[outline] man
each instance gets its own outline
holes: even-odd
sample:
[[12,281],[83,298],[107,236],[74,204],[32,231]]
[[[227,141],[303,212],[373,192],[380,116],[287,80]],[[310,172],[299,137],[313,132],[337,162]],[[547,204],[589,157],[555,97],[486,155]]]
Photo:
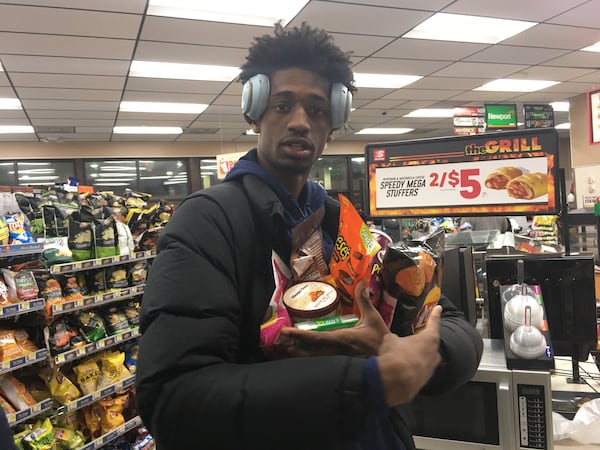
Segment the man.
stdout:
[[425,330],[415,336],[399,337],[389,331],[363,291],[356,295],[363,318],[355,328],[321,333],[285,328],[281,334],[307,343],[301,348],[287,348],[281,358],[268,361],[259,344],[260,331],[275,285],[272,263],[273,252],[289,262],[291,251],[291,228],[322,206],[326,210],[321,227],[328,259],[337,233],[340,206],[321,187],[307,179],[311,168],[336,130],[346,121],[354,88],[349,56],[336,47],[325,32],[305,25],[287,30],[277,24],[274,34],[256,38],[239,77],[244,84],[242,107],[247,120],[259,135],[257,147],[241,158],[221,185],[192,194],[180,205],[159,240],[157,257],[150,271],[142,307],[142,336],[137,371],[137,403],[141,415],[161,450],[324,449],[408,449],[415,448],[400,411],[389,407],[408,403],[417,393],[448,390],[469,380],[477,368],[482,348],[481,339],[446,299],[431,315]]

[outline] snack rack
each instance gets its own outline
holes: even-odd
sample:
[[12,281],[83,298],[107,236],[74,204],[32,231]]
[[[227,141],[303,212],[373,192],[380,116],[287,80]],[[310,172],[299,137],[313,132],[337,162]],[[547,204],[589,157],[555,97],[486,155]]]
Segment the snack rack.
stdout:
[[[0,361],[0,375],[19,373],[24,369],[28,372],[35,372],[49,366],[62,366],[106,349],[114,348],[122,343],[135,340],[140,336],[139,327],[133,326],[124,331],[58,354],[51,354],[50,349],[40,346],[39,350],[10,359]],[[135,382],[135,373],[96,391],[73,400],[62,405],[53,398],[46,398],[26,408],[6,414],[11,427],[46,417],[57,418],[95,403],[125,389],[131,389]],[[144,293],[145,284],[115,289],[52,305],[47,320],[51,321],[63,315],[140,296]],[[112,266],[127,264],[137,261],[152,260],[156,255],[156,250],[147,250],[124,255],[53,265],[45,271],[50,274],[66,274]],[[37,315],[43,315],[46,308],[46,300],[42,297],[0,307],[0,326],[4,328],[11,327],[11,322],[19,324],[20,319]],[[12,259],[34,258],[43,252],[43,244],[39,243],[0,246],[0,264],[3,268]],[[136,415],[110,431],[86,443],[81,449],[90,450],[99,449],[142,424],[141,419]]]

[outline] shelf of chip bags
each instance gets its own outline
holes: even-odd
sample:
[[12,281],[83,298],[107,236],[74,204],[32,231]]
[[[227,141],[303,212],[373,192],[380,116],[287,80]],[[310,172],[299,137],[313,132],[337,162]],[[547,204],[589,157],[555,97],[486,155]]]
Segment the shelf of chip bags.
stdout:
[[54,402],[52,398],[49,398],[37,403],[36,403],[30,407],[16,412],[7,414],[7,417],[9,424],[11,427],[25,420],[30,419],[41,414],[49,411],[53,408]]
[[47,349],[41,349],[34,352],[29,353],[15,358],[0,362],[0,375],[11,372],[30,365],[43,361],[47,360],[49,354]]
[[51,310],[51,317],[73,312],[79,310],[91,308],[143,294],[145,286],[144,284],[140,284],[140,285],[122,288],[117,288],[91,296],[87,296],[80,299],[60,303],[52,305]]
[[83,346],[64,352],[54,356],[54,363],[57,365],[61,365],[66,363],[92,354],[105,349],[113,347],[123,342],[136,338],[140,336],[139,326],[135,326],[118,334],[112,335],[105,338],[101,339],[96,342],[87,344]]
[[100,449],[107,444],[130,431],[135,428],[142,425],[141,417],[136,416],[135,417],[127,421],[123,424],[119,426],[107,433],[79,448],[78,450],[95,450]]
[[99,268],[122,264],[154,258],[156,255],[156,249],[139,251],[129,255],[120,255],[74,262],[52,265],[49,269],[50,274],[56,275],[57,274],[71,273],[86,270]]
[[57,408],[56,414],[59,415],[66,414],[77,410],[94,403],[99,400],[115,393],[121,390],[134,385],[135,381],[135,375],[132,375],[113,384],[107,386],[99,390],[81,397]]
[[24,301],[17,303],[1,306],[0,307],[0,320],[3,319],[17,316],[37,311],[43,310],[45,307],[45,298],[38,298],[32,300]]

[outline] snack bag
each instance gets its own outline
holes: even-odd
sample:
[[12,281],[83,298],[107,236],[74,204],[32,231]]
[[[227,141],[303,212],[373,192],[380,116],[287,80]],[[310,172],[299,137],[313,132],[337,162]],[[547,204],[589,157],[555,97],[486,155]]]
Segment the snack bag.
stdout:
[[292,326],[292,322],[288,313],[283,303],[283,295],[289,281],[292,277],[291,273],[279,256],[274,251],[272,254],[272,264],[275,284],[275,288],[265,315],[265,319],[260,328],[260,346],[268,353],[279,341],[281,328],[285,326]]
[[73,367],[73,371],[75,375],[77,384],[78,384],[83,394],[87,395],[97,390],[97,385],[101,374],[100,369],[96,361],[91,359]]
[[[338,234],[334,245],[331,259],[329,265],[332,280],[340,295],[342,307],[341,314],[349,314],[353,313],[359,316],[358,308],[354,302],[354,293],[358,284],[364,279],[366,287],[370,285],[371,268],[373,259],[382,247],[375,238],[349,199],[343,195],[339,193],[340,209],[340,214]],[[326,277],[324,281],[329,281]]]
[[296,225],[292,230],[292,253],[290,259],[290,266],[292,269],[292,274],[295,281],[313,281],[321,279],[324,276],[329,274],[329,270],[326,264],[321,225],[324,215],[324,207],[321,207],[308,217]]
[[62,428],[58,427],[54,429],[54,438],[59,448],[66,450],[75,450],[80,448],[85,445],[85,439],[82,433],[78,431],[73,430],[66,428]]
[[0,394],[9,401],[16,410],[20,410],[28,408],[34,405],[36,401],[27,390],[24,384],[22,383],[9,373],[4,375],[0,376]]
[[58,371],[54,371],[48,368],[43,370],[38,374],[48,387],[53,398],[63,405],[80,397],[81,393],[79,390],[71,380]]
[[388,246],[384,256],[382,272],[383,286],[383,298],[379,309],[386,308],[391,311],[400,335],[408,335],[418,332],[425,324],[430,311],[437,303],[441,295],[442,262],[444,247],[444,231],[440,229],[418,241],[400,242]]

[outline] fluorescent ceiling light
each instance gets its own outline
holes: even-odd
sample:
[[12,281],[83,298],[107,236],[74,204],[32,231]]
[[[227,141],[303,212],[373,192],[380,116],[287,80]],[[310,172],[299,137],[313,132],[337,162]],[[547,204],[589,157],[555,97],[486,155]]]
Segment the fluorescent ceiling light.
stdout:
[[423,78],[422,76],[404,75],[383,74],[363,73],[355,73],[354,76],[355,82],[357,87],[368,88],[401,88]]
[[393,134],[402,134],[410,132],[414,130],[413,128],[366,128],[354,133],[357,134],[382,134],[386,135]]
[[222,81],[229,82],[236,78],[240,72],[240,68],[228,66],[220,66],[193,64],[175,63],[144,61],[132,61],[130,69],[129,76],[136,77],[161,78],[212,81]]
[[22,180],[54,180],[59,178],[59,176],[36,176],[24,175],[17,178],[21,181]]
[[600,41],[599,41],[592,45],[581,49],[583,51],[596,52],[600,52]]
[[502,41],[534,26],[537,22],[531,22],[467,15],[437,13],[401,37],[408,38],[463,42],[486,43],[494,44]]
[[439,108],[427,108],[415,110],[403,116],[404,117],[411,117],[434,118],[446,118],[454,116],[454,108],[447,109]]
[[567,122],[565,123],[558,124],[554,127],[557,129],[570,129],[570,122]]
[[208,106],[207,104],[189,103],[177,103],[155,102],[126,101],[122,101],[120,105],[120,111],[127,112],[167,113],[180,114],[201,114]]
[[472,90],[477,91],[490,91],[513,92],[531,92],[547,88],[560,83],[559,81],[537,80],[507,79],[497,79]]
[[568,102],[554,102],[550,103],[551,108],[552,107],[554,111],[561,112],[568,112],[570,107],[570,103]]
[[140,126],[115,126],[113,129],[113,133],[118,134],[181,134],[183,131],[181,127],[162,127]]
[[48,162],[19,162],[17,163],[20,168],[21,165],[26,166],[47,166],[51,164]]
[[29,126],[4,126],[0,125],[0,134],[23,134],[34,133],[34,131],[33,127]]
[[281,19],[283,27],[292,19],[293,19],[308,2],[308,0],[262,0],[258,3],[245,0],[226,0],[212,1],[184,0],[150,0],[147,14],[152,15],[173,17],[198,20],[266,26],[272,26]]
[[22,109],[22,106],[20,100],[16,98],[0,98],[0,109],[5,110]]

